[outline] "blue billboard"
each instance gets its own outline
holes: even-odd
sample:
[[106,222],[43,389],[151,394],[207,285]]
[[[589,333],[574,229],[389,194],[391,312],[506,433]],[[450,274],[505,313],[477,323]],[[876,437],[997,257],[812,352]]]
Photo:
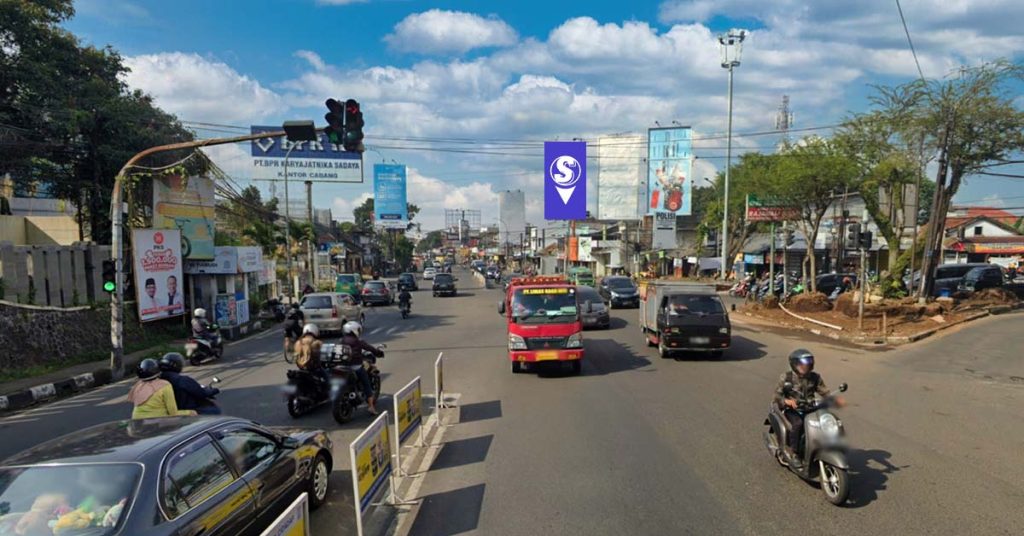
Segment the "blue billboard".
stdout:
[[407,203],[407,177],[406,166],[389,164],[374,164],[374,210],[375,224],[379,226],[398,228],[403,228],[408,224]]
[[587,218],[586,156],[586,142],[544,142],[544,163],[545,175],[544,188],[545,220],[583,220]]
[[648,135],[648,188],[647,213],[667,212],[679,215],[690,215],[692,210],[692,132],[690,127],[649,128]]
[[[287,171],[287,180],[324,182],[363,183],[363,165],[362,154],[358,152],[346,152],[341,146],[330,143],[325,134],[320,132],[316,141],[290,142],[284,136],[260,138],[249,142],[254,165],[252,173],[254,179],[275,181],[284,179]],[[251,134],[259,134],[265,132],[280,132],[282,127],[266,126],[251,126]]]

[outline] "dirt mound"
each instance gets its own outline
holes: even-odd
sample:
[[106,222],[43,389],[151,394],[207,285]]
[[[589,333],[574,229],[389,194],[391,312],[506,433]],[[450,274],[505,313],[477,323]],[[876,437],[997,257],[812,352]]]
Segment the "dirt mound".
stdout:
[[762,304],[765,309],[779,309],[779,301],[777,297],[773,295],[769,295],[763,300]]
[[847,292],[839,295],[834,303],[835,310],[849,317],[854,318],[858,316],[858,302],[854,298],[854,292]]
[[809,293],[799,294],[790,299],[787,305],[787,309],[796,312],[810,313],[817,312],[823,312],[831,310],[832,306],[828,299],[823,293],[817,292]]
[[989,288],[976,293],[969,298],[969,301],[981,302],[995,304],[1013,304],[1019,301],[1018,297],[1012,292],[1003,288]]

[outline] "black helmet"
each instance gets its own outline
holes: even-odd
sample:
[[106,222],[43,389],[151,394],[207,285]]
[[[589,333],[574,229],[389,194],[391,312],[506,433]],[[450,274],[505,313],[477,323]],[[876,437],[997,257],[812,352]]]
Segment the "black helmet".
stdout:
[[814,355],[809,351],[805,349],[795,349],[789,356],[789,362],[791,370],[795,373],[798,372],[796,368],[798,364],[804,364],[809,366],[809,371],[813,370],[814,366]]
[[159,369],[162,371],[180,373],[182,370],[185,362],[184,357],[179,353],[175,352],[166,353],[159,361]]
[[298,303],[294,302],[291,304],[291,308],[295,309],[299,309],[300,307],[300,305]]
[[136,371],[138,378],[145,381],[159,378],[161,371],[158,362],[150,357],[141,361],[138,365]]

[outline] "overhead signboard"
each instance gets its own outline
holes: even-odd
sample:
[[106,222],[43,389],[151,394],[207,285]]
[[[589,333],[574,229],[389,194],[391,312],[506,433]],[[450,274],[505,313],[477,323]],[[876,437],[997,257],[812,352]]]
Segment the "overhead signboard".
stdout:
[[183,259],[204,260],[212,260],[214,256],[215,203],[214,186],[212,179],[204,177],[184,177],[180,175],[155,177],[152,182],[153,192],[153,229],[178,229],[183,233],[182,248]]
[[800,219],[801,214],[800,207],[788,206],[781,202],[771,198],[758,196],[755,194],[748,194],[746,201],[746,219],[753,222],[764,221],[790,221]]
[[649,128],[648,136],[648,213],[670,212],[676,215],[690,215],[692,210],[692,133],[690,127]]
[[601,136],[597,141],[598,172],[597,189],[597,204],[598,220],[634,220],[638,218],[638,208],[641,204],[643,179],[646,175],[642,164],[646,147],[646,141],[642,135]]
[[177,230],[133,229],[132,234],[134,261],[135,284],[139,319],[143,322],[184,314],[182,287],[181,233]]
[[662,250],[673,249],[677,246],[676,235],[676,215],[671,212],[656,212],[654,219],[654,229],[652,243],[652,250]]
[[586,157],[586,142],[562,142],[544,142],[544,167],[545,179],[544,184],[545,220],[582,220],[587,218]]
[[[251,141],[251,155],[253,159],[253,168],[252,175],[254,179],[276,181],[285,179],[285,170],[289,180],[305,181],[349,183],[363,183],[363,163],[362,154],[358,152],[347,152],[339,145],[331,144],[324,133],[318,133],[318,141],[290,142],[284,137],[271,137],[261,138]],[[283,128],[272,126],[251,126],[252,135],[267,132],[280,132]]]
[[230,246],[218,246],[214,248],[214,259],[209,261],[187,260],[185,263],[184,272],[190,274],[235,274],[239,272],[237,248]]
[[404,228],[408,225],[407,202],[407,171],[405,165],[379,164],[374,164],[374,210],[375,224],[380,227],[391,228]]

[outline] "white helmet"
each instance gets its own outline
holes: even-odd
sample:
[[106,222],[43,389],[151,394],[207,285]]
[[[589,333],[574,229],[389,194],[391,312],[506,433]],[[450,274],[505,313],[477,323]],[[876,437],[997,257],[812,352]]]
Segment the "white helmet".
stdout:
[[343,327],[343,332],[346,336],[350,334],[360,338],[362,330],[361,324],[355,321],[351,321],[346,323]]
[[317,338],[319,338],[320,333],[319,329],[317,325],[311,323],[307,323],[303,328],[302,333],[303,335],[310,334]]
[[205,318],[206,316],[206,310],[202,308],[196,308],[194,311],[194,317],[197,318]]

